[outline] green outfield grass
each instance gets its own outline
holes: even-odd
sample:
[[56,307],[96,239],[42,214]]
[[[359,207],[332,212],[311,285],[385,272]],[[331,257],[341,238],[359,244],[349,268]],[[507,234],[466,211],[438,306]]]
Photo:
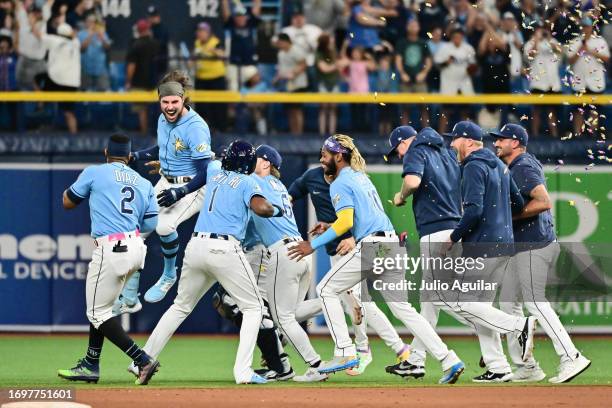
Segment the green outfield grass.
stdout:
[[[84,355],[87,344],[87,336],[57,336],[0,336],[0,387],[59,387],[73,384],[57,377],[56,369],[73,367],[75,361]],[[160,357],[162,368],[149,385],[155,387],[234,387],[232,369],[238,337],[224,337],[174,336]],[[373,362],[362,376],[350,377],[343,373],[334,374],[326,383],[300,384],[294,382],[276,383],[266,386],[359,386],[363,387],[390,386],[419,386],[436,384],[441,374],[439,364],[430,358],[427,364],[427,374],[424,380],[407,380],[385,373],[384,366],[395,362],[395,356],[379,339],[372,339]],[[593,338],[579,337],[575,340],[578,347],[593,363],[587,371],[574,380],[571,384],[594,385],[610,385],[612,380],[612,340],[608,337]],[[107,340],[104,346],[101,365],[101,381],[96,385],[78,384],[83,388],[110,387],[133,387],[134,377],[125,370],[130,360]],[[472,385],[470,378],[483,372],[478,366],[480,352],[476,338],[450,338],[445,340],[466,363],[467,369],[457,384]],[[558,361],[550,341],[539,337],[536,343],[536,355],[548,377],[555,375]],[[313,338],[313,343],[324,359],[330,357],[333,349],[331,340],[325,337]],[[287,347],[297,374],[303,373],[305,367],[292,349]],[[147,338],[137,335],[137,341],[142,345]],[[259,354],[256,350],[255,366],[259,365]],[[548,384],[547,379],[540,384]]]

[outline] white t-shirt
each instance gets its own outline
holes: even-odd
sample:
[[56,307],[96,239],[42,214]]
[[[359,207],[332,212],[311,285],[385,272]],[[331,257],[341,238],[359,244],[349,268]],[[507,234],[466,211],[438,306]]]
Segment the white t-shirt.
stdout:
[[306,56],[306,62],[308,66],[314,65],[315,57],[315,53],[317,46],[318,39],[322,32],[321,28],[312,24],[305,24],[303,27],[299,28],[292,26],[283,27],[282,32],[287,34],[290,38],[293,44],[301,48]]
[[530,52],[535,48],[535,42],[533,38],[525,44],[524,53],[529,65],[529,85],[530,89],[534,89],[546,92],[551,91],[558,92],[561,88],[560,76],[559,74],[560,56],[554,53],[554,48],[559,48],[559,43],[554,39],[539,41],[536,55],[531,59]]
[[[31,27],[27,13],[22,5],[17,5],[16,16],[19,26],[18,54],[34,60],[44,60],[46,49],[41,38],[36,37],[33,33]],[[42,8],[42,20],[35,24],[41,35],[45,35],[47,22],[51,15],[51,7],[47,1]]]
[[[594,92],[600,92],[604,91],[606,86],[605,69],[605,65],[599,60],[589,53],[579,56],[578,60],[571,67],[574,74],[573,85],[573,89],[578,92],[583,92],[587,90]],[[609,57],[610,53],[609,47],[604,38],[591,36],[586,44],[588,49]],[[567,53],[568,57],[572,57],[576,55],[582,44],[584,36],[581,36],[569,43]]]
[[467,71],[468,66],[475,63],[475,50],[471,45],[464,41],[458,48],[451,42],[446,42],[441,45],[434,56],[434,62],[437,64],[445,64],[452,55],[454,61],[445,66],[441,67],[440,80],[440,94],[473,94],[474,92],[471,78]]
[[501,36],[508,45],[509,43],[511,61],[510,62],[510,76],[515,77],[521,75],[521,71],[523,63],[521,49],[515,45],[515,35],[522,46],[524,42],[523,37],[521,32],[517,30],[513,32],[500,32]]
[[[287,52],[280,50],[278,54],[278,70],[281,75],[289,73],[295,70],[299,63],[306,60],[306,57],[302,49],[294,45]],[[287,81],[287,91],[291,92],[308,86],[308,81],[306,71],[304,71],[292,79]]]
[[81,87],[81,66],[80,43],[78,38],[71,39],[56,35],[45,35],[43,37],[43,41],[49,52],[47,68],[49,77],[52,81],[59,85],[74,87]]

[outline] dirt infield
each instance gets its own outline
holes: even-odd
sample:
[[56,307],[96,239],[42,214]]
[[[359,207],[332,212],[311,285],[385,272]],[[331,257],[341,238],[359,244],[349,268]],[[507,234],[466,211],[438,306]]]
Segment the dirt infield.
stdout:
[[275,388],[267,386],[246,386],[242,388],[208,389],[158,389],[154,388],[81,390],[77,391],[77,400],[95,407],[128,407],[132,408],[183,407],[210,407],[214,406],[226,408],[241,407],[288,407],[295,406],[300,408],[345,407],[384,407],[415,406],[420,408],[445,406],[460,407],[596,407],[607,406],[612,398],[612,387],[603,386],[511,387],[434,387],[414,388]]

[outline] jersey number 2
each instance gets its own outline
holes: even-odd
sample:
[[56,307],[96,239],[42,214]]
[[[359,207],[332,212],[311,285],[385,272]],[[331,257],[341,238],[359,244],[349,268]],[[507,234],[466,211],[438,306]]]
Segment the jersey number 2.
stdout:
[[121,213],[128,214],[133,214],[133,210],[130,208],[129,203],[131,203],[134,199],[135,193],[134,195],[134,190],[132,187],[126,186],[121,189],[121,194],[125,197],[121,200]]

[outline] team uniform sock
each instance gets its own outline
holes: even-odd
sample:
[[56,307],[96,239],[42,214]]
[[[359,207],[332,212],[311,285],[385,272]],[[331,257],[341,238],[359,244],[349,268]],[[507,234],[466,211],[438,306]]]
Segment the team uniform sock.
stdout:
[[162,250],[164,257],[164,265],[163,276],[171,279],[176,278],[176,259],[179,249],[179,238],[178,233],[175,231],[170,234],[165,236],[160,236]]
[[126,282],[122,291],[121,295],[124,300],[128,305],[132,306],[137,303],[138,299],[138,295],[139,283],[140,275],[142,270],[138,270],[131,275]]
[[314,368],[318,368],[320,366],[321,362],[321,360],[318,360],[314,362],[309,364],[310,366],[310,367]]
[[262,355],[266,361],[268,368],[275,371],[280,374],[284,374],[284,368],[280,357],[281,351],[278,347],[279,343],[275,328],[259,329],[257,340],[257,345],[261,351]]
[[89,332],[89,342],[87,351],[85,361],[89,368],[95,369],[99,369],[99,362],[103,344],[104,340],[104,335],[98,330],[90,323]]
[[99,327],[99,331],[114,344],[126,354],[139,366],[145,366],[151,359],[127,334],[123,329],[117,316],[106,321]]

